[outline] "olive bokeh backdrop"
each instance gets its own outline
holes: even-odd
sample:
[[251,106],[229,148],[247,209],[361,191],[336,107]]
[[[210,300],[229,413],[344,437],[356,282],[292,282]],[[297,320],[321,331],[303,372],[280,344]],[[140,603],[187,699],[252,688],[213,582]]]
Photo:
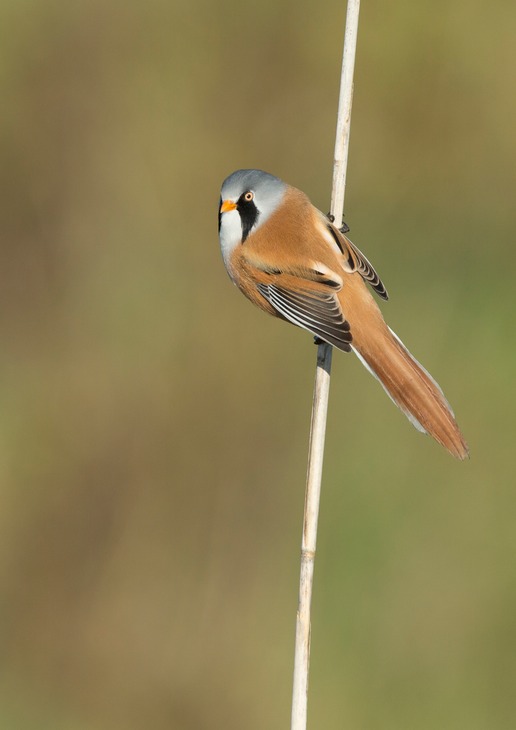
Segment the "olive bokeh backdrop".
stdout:
[[[260,166],[306,191],[318,207],[328,211],[345,3],[265,0],[259,3],[89,0],[3,0],[0,4],[1,163],[0,274],[0,574],[2,589],[0,726],[20,730],[177,730],[285,728],[289,722],[299,552],[310,406],[316,353],[310,335],[253,309],[231,285],[220,258],[216,226],[220,181],[235,168]],[[461,464],[414,430],[354,357],[335,352],[314,592],[309,720],[313,728],[496,730],[516,727],[515,332],[516,6],[508,0],[438,0],[417,2],[364,0],[360,21],[346,206],[352,238],[376,266],[392,297],[382,308],[391,326],[444,387],[471,447],[471,460]]]

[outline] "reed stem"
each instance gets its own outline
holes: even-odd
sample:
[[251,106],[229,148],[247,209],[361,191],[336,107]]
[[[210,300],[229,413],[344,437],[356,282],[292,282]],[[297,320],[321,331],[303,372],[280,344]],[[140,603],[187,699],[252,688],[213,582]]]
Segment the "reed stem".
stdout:
[[[323,342],[318,347],[310,432],[301,554],[301,562],[298,611],[297,610],[291,730],[306,730],[311,628],[311,604],[322,474],[332,355],[332,346]],[[348,0],[335,146],[331,206],[330,210],[336,225],[340,227],[343,215],[353,90],[353,79],[358,27],[360,0]]]

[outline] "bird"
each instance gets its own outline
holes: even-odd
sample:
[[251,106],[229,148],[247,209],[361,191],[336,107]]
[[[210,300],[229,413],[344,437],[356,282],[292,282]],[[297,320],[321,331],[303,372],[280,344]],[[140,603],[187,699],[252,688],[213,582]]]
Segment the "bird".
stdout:
[[386,323],[370,289],[381,299],[388,300],[387,290],[372,264],[345,234],[350,229],[337,227],[330,216],[317,209],[305,193],[271,174],[258,169],[241,169],[230,174],[222,183],[218,217],[220,247],[225,267],[232,281],[250,301],[269,314],[313,333],[316,342],[325,342],[345,352],[353,351],[362,363],[381,384],[389,396],[419,431],[429,434],[455,457],[463,461],[469,454],[468,446],[458,426],[452,409],[436,381],[414,357]]

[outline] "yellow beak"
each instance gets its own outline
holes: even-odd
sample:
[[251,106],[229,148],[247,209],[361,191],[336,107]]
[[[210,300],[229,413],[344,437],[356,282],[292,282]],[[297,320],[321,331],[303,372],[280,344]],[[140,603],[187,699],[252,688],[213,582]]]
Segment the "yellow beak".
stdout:
[[227,200],[223,201],[220,208],[220,212],[222,213],[230,211],[236,209],[237,205],[236,203],[230,200]]

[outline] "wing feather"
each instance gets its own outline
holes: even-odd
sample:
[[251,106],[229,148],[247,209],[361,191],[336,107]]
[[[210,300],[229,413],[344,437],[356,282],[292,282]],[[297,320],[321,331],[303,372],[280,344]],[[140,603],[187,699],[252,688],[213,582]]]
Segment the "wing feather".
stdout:
[[258,290],[282,317],[342,350],[350,351],[352,338],[350,327],[343,314],[337,299],[333,294],[311,290],[291,290],[272,284],[258,284]]
[[340,231],[335,226],[330,223],[328,228],[347,260],[347,264],[352,271],[357,271],[362,277],[382,299],[387,300],[388,296],[387,290],[373,266],[361,251]]

